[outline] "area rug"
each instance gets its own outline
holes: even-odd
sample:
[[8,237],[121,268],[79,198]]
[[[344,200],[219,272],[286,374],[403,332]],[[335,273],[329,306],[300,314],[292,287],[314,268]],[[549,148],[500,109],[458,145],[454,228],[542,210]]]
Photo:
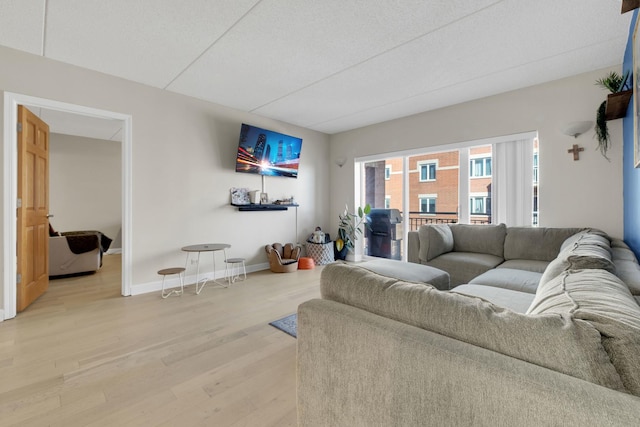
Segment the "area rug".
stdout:
[[278,329],[279,329],[297,339],[297,315],[295,313],[275,321],[268,323],[271,325]]

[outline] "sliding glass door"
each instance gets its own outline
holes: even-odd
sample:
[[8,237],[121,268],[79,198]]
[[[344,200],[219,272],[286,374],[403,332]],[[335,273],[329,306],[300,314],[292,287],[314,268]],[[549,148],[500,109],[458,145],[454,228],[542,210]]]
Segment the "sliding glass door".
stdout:
[[454,149],[390,156],[383,156],[358,162],[361,194],[361,205],[370,204],[372,209],[365,232],[364,254],[370,256],[404,260],[406,232],[418,230],[421,225],[458,223],[477,224],[505,223],[512,226],[535,226],[538,222],[538,169],[537,138],[529,133],[513,139],[505,138],[495,141],[460,144]]

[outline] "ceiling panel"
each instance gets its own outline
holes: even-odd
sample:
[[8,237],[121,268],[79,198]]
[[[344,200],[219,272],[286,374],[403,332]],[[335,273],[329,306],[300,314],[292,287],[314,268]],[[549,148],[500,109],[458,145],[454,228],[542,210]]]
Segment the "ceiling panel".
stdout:
[[258,0],[85,0],[55,0],[48,3],[45,52],[47,57],[154,86],[163,88],[243,16]]
[[0,45],[8,46],[16,49],[39,55],[42,51],[44,12],[45,4],[44,0],[0,0]]

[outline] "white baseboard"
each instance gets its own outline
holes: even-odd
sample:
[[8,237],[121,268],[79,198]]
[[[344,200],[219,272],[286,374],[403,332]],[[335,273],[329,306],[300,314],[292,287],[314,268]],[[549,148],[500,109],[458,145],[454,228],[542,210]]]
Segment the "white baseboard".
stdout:
[[115,254],[121,254],[122,252],[122,248],[110,248],[107,252],[106,250],[106,254],[110,255]]
[[[132,296],[155,292],[160,292],[162,289],[162,279],[161,276],[158,280],[141,284],[134,284],[131,288],[131,294]],[[177,288],[180,287],[180,278],[176,275],[172,275],[165,278],[165,289]],[[261,263],[263,264],[247,265],[246,268],[247,273],[255,272],[269,269],[269,263]],[[185,286],[192,286],[195,282],[196,278],[195,273],[184,277]],[[212,271],[200,273],[200,279],[207,278],[212,279],[214,275]],[[224,277],[224,270],[218,271],[215,272],[215,279],[222,282]]]
[[0,309],[0,322],[3,322],[5,320],[4,313],[4,309]]

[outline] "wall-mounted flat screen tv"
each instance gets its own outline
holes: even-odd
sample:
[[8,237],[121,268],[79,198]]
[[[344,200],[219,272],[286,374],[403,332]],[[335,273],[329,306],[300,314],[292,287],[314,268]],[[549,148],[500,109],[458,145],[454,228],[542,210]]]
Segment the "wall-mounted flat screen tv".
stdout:
[[299,162],[302,143],[302,139],[242,123],[239,141],[236,163],[236,172],[252,173],[270,176],[279,176],[297,178],[298,174]]

